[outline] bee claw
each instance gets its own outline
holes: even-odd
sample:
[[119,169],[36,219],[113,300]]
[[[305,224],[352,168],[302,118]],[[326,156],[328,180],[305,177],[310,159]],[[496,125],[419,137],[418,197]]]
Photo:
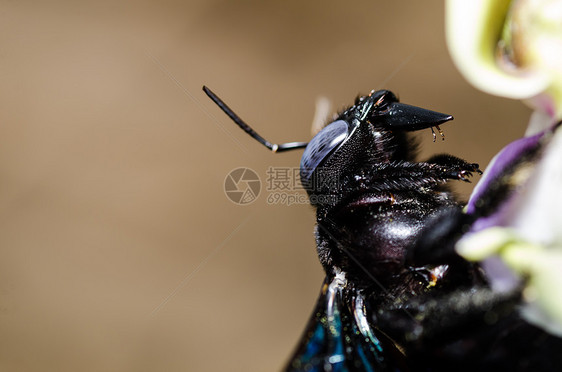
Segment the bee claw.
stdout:
[[469,177],[472,177],[472,172],[464,170],[462,171],[460,171],[457,176],[462,181],[470,183]]
[[471,163],[470,166],[472,167],[472,171],[474,171],[481,175],[483,172],[480,170],[479,165],[478,163]]

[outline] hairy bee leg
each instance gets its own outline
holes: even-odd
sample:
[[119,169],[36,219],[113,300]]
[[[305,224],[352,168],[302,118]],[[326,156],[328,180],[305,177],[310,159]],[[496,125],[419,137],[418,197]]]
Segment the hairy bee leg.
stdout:
[[426,161],[426,163],[435,164],[454,169],[459,170],[463,170],[469,172],[476,172],[479,174],[483,174],[479,167],[479,164],[475,163],[470,163],[460,158],[447,154],[439,154],[432,157]]
[[478,286],[467,289],[461,289],[436,297],[423,295],[401,304],[391,305],[373,312],[373,319],[379,322],[379,329],[403,347],[414,370],[448,371],[452,369],[466,371],[496,371],[500,370],[513,371],[552,371],[559,370],[562,363],[562,339],[530,324],[522,318],[518,310],[521,300],[521,287],[507,293],[497,293],[484,286]]
[[479,174],[483,174],[479,167],[478,163],[469,163],[462,159],[451,155],[445,154],[439,154],[429,159],[426,163],[439,165],[444,168],[448,177],[457,179],[461,180],[465,182],[470,182],[469,178],[475,172]]
[[514,318],[507,318],[516,323],[518,319],[515,311],[517,302],[520,298],[521,292],[520,288],[508,293],[499,294],[484,286],[465,290],[457,290],[441,296],[437,302],[435,297],[421,296],[414,298],[403,304],[398,304],[394,309],[392,304],[385,308],[379,308],[376,314],[377,319],[382,330],[395,339],[409,343],[412,348],[423,350],[428,344],[439,345],[446,345],[454,341],[458,334],[462,334],[461,330],[480,328],[484,328],[488,326],[486,317],[491,313],[500,314],[506,317],[512,314]]
[[347,190],[355,190],[373,192],[387,192],[411,190],[418,190],[421,188],[433,188],[452,180],[461,180],[467,182],[473,171],[479,165],[467,163],[459,159],[468,169],[460,169],[460,166],[449,166],[433,163],[423,163],[397,162],[377,164],[357,172],[354,176],[342,181],[338,190],[341,196],[341,200],[345,200],[350,194]]

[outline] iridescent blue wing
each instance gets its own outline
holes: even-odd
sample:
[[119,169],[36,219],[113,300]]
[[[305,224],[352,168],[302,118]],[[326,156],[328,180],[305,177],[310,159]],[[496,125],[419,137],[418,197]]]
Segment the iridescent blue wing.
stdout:
[[392,370],[397,371],[394,355],[396,351],[395,347],[383,345],[368,321],[362,295],[357,292],[351,294],[345,290],[346,282],[343,275],[337,275],[333,280],[325,279],[317,304],[298,347],[286,368],[287,371],[371,371],[375,372]]

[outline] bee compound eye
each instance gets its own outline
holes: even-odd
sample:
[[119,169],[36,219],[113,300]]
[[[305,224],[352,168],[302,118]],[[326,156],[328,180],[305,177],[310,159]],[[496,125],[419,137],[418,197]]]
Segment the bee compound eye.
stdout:
[[309,182],[312,174],[323,161],[323,160],[329,156],[334,149],[344,142],[348,135],[348,124],[343,120],[339,120],[329,124],[323,129],[310,141],[305,150],[301,159],[300,170],[301,182],[306,186]]

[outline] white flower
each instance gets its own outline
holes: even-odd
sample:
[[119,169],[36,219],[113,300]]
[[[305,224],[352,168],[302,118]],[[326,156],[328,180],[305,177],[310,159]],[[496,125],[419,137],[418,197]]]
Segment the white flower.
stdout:
[[[500,257],[503,263],[522,278],[527,278],[524,296],[526,303],[523,313],[527,319],[558,335],[562,335],[562,131],[554,126],[562,119],[562,0],[448,0],[446,13],[447,41],[454,61],[467,80],[476,87],[488,93],[515,99],[523,99],[535,109],[525,137],[511,144],[494,158],[471,197],[467,213],[477,213],[483,202],[482,195],[499,184],[518,183],[512,195],[484,217],[476,221],[471,232],[458,243],[457,250],[468,259],[481,261],[493,281],[505,283],[501,278],[495,278],[494,265],[485,265],[495,257]],[[538,148],[541,155],[527,160],[528,154]]]

